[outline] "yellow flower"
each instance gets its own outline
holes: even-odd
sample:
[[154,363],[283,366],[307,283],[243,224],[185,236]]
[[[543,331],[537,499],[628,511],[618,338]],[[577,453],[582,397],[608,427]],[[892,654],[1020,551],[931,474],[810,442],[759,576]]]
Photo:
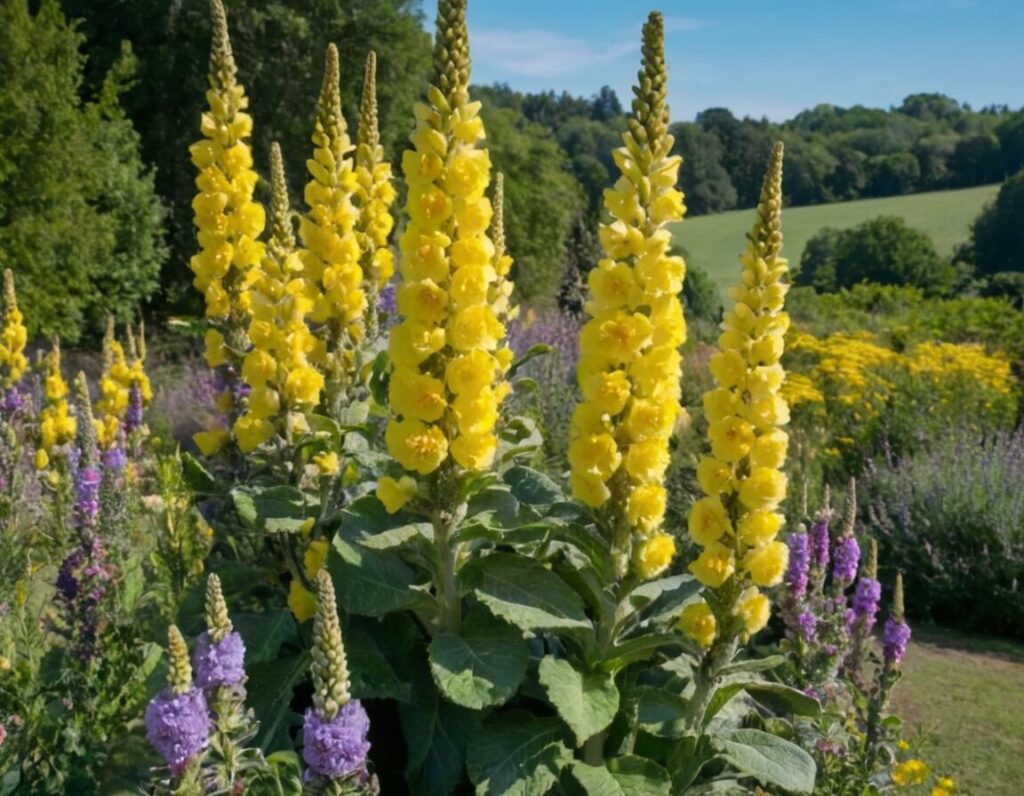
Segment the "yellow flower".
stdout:
[[759,592],[758,588],[751,586],[739,595],[735,608],[735,613],[744,623],[745,631],[748,636],[753,635],[765,627],[770,617],[770,603],[767,597]]
[[199,432],[193,435],[193,440],[201,452],[206,457],[212,457],[224,447],[230,440],[230,433],[225,429],[214,429],[207,431]]
[[416,495],[417,485],[414,479],[408,476],[403,476],[399,479],[395,479],[389,476],[384,476],[378,482],[376,494],[390,514],[394,514],[402,508]]
[[298,580],[294,579],[289,583],[289,591],[287,602],[289,608],[299,623],[304,623],[316,615],[317,603],[316,595],[308,591]]
[[738,417],[728,417],[709,424],[708,435],[711,442],[712,452],[715,457],[726,463],[734,463],[748,455],[755,441],[754,429],[749,423]]
[[666,488],[659,484],[646,484],[636,487],[631,493],[627,502],[627,517],[633,527],[645,532],[653,530],[661,526],[666,510],[667,496]]
[[747,478],[742,481],[739,488],[739,495],[741,503],[747,508],[753,510],[771,508],[775,506],[785,498],[787,486],[787,477],[778,470],[766,467],[754,467]]
[[596,372],[581,381],[582,391],[585,400],[599,412],[614,415],[621,413],[630,397],[632,386],[627,374],[621,370]]
[[705,548],[695,561],[690,564],[689,570],[700,583],[711,588],[718,588],[735,572],[735,561],[733,551],[719,542],[713,542]]
[[680,628],[702,647],[709,647],[714,640],[717,628],[717,623],[714,615],[706,602],[702,602],[688,604],[682,611],[678,623]]
[[704,456],[698,463],[697,470],[697,479],[702,490],[708,495],[714,495],[724,492],[731,491],[733,473],[730,465],[711,457]]
[[34,463],[36,470],[45,470],[49,465],[49,457],[45,449],[40,448],[35,452]]
[[643,540],[636,552],[636,570],[641,579],[647,580],[658,576],[666,570],[674,557],[676,550],[675,540],[671,535],[664,533],[658,533]]
[[485,433],[470,433],[457,436],[451,443],[451,453],[456,462],[462,467],[468,470],[480,470],[488,468],[492,464],[497,448],[497,439],[493,434]]
[[442,381],[410,367],[397,367],[392,374],[389,387],[389,403],[393,411],[402,417],[432,422],[441,419],[447,405]]
[[752,582],[757,586],[770,587],[779,584],[787,568],[789,548],[785,543],[773,541],[762,546],[751,549],[743,558],[742,567],[750,576]]
[[604,481],[608,480],[620,464],[622,457],[614,438],[610,434],[602,433],[578,437],[570,442],[568,456],[573,473],[593,475]]
[[895,766],[892,772],[892,779],[895,784],[900,787],[907,787],[924,784],[930,773],[929,767],[921,759],[911,759]]
[[727,511],[718,496],[710,496],[698,500],[691,508],[688,520],[688,528],[691,538],[698,544],[705,547],[719,540],[724,534],[733,532]]
[[244,453],[249,453],[255,450],[274,436],[275,430],[273,424],[247,413],[237,419],[233,427],[234,434],[240,450]]
[[505,333],[505,329],[496,316],[493,309],[486,305],[476,305],[460,310],[453,316],[449,328],[450,341],[456,350],[462,352],[478,349],[493,350]]
[[492,355],[480,349],[473,349],[467,353],[454,358],[448,365],[445,372],[445,377],[448,388],[456,395],[460,395],[464,393],[475,393],[489,387],[494,381],[498,364]]
[[645,483],[660,481],[664,475],[670,462],[670,456],[666,440],[659,438],[650,438],[630,445],[623,459],[623,465],[626,471],[636,482]]
[[393,420],[388,424],[385,439],[390,455],[406,469],[424,475],[431,473],[444,461],[448,453],[448,441],[441,429],[435,426],[429,426],[418,420],[408,419],[399,421]]
[[445,343],[445,334],[443,329],[414,321],[405,321],[392,329],[389,338],[389,353],[393,361],[398,365],[416,367],[443,348]]
[[323,374],[311,366],[307,365],[300,365],[289,371],[284,381],[283,392],[291,405],[296,406],[315,407],[319,402],[325,381]]
[[604,481],[600,476],[585,472],[575,471],[571,474],[571,487],[573,496],[588,506],[596,508],[607,502],[611,495],[611,493]]
[[788,436],[783,430],[773,429],[757,437],[749,452],[751,466],[775,469],[780,468],[785,461],[788,447]]
[[737,529],[740,540],[746,544],[755,546],[764,544],[774,539],[782,525],[784,519],[780,514],[764,510],[756,510],[744,514],[739,520]]
[[340,468],[340,463],[338,454],[333,451],[328,452],[322,452],[315,455],[312,460],[320,475],[329,476],[337,475]]

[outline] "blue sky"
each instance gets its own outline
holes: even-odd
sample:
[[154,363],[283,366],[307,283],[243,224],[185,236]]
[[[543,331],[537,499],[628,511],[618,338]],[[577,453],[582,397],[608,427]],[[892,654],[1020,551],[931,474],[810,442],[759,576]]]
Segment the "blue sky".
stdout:
[[[888,107],[912,92],[939,91],[978,107],[992,103],[1024,106],[1024,0],[659,0],[469,0],[469,21],[476,83],[506,82],[519,90],[565,90],[588,97],[606,83],[626,99],[638,66],[640,26],[651,8],[659,8],[666,18],[671,107],[674,119],[691,119],[699,109],[724,105],[736,113],[781,120],[818,103]],[[425,7],[431,19],[433,2],[426,0]]]

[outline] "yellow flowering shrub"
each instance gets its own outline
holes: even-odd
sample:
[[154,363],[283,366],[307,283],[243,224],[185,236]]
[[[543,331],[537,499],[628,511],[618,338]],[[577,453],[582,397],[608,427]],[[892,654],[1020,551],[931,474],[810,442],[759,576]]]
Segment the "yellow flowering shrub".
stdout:
[[52,347],[45,360],[45,373],[43,385],[43,403],[39,418],[39,450],[47,456],[47,466],[56,454],[58,448],[74,440],[77,426],[68,401],[69,387],[62,372],[59,340],[55,339]]
[[28,366],[24,351],[27,340],[27,332],[22,314],[18,307],[13,274],[9,268],[4,271],[4,309],[3,326],[0,332],[0,377],[4,389],[11,389],[21,380]]
[[[494,211],[486,193],[490,180],[490,156],[481,146],[485,133],[477,102],[471,102],[468,94],[469,62],[464,3],[442,1],[439,5],[435,72],[425,102],[415,105],[416,127],[411,136],[412,147],[403,154],[402,166],[409,192],[406,207],[410,220],[400,240],[400,281],[397,300],[401,323],[391,332],[388,349],[393,366],[389,388],[389,404],[392,414],[385,437],[389,453],[405,470],[427,477],[448,461],[467,471],[490,468],[499,445],[495,432],[499,408],[509,389],[502,377],[511,361],[502,320],[512,283],[502,281],[512,261],[497,250],[488,232]],[[400,491],[390,481],[383,482],[378,493],[389,508],[403,504],[399,496],[413,490],[408,484]]]
[[599,511],[612,534],[619,577],[624,576],[631,559],[636,573],[645,580],[664,572],[674,555],[674,540],[660,530],[667,500],[663,480],[669,461],[669,441],[683,412],[680,402],[681,357],[678,350],[687,337],[680,298],[685,270],[683,259],[669,254],[672,236],[666,225],[680,220],[684,214],[683,193],[676,188],[681,157],[670,155],[674,141],[668,131],[667,78],[663,49],[662,16],[653,13],[644,28],[643,63],[623,145],[612,153],[622,175],[604,197],[610,220],[598,232],[605,257],[590,271],[585,309],[589,319],[580,331],[580,355],[577,376],[583,397],[574,414],[568,453],[573,494],[579,500]]
[[765,626],[770,614],[770,601],[760,590],[780,583],[788,562],[788,546],[775,539],[785,520],[778,508],[787,495],[787,479],[781,470],[787,456],[788,436],[781,428],[789,422],[789,407],[783,395],[785,374],[780,363],[790,317],[782,310],[787,289],[787,261],[781,257],[781,202],[782,146],[780,142],[773,151],[757,211],[758,218],[741,259],[741,282],[729,291],[735,305],[724,316],[718,351],[711,359],[710,368],[717,386],[705,393],[703,400],[711,452],[700,460],[697,469],[698,482],[705,496],[693,503],[688,519],[689,536],[702,551],[688,569],[714,596],[715,609],[704,600],[690,607],[680,618],[680,627],[701,646],[709,647],[723,634],[751,635]]
[[213,34],[210,59],[209,87],[206,96],[210,108],[202,115],[201,129],[204,138],[190,147],[192,161],[200,173],[195,181],[199,192],[193,201],[194,221],[198,231],[199,253],[192,258],[190,265],[195,275],[194,286],[204,294],[210,330],[206,340],[206,357],[211,367],[227,363],[238,365],[247,348],[245,330],[248,324],[252,285],[263,257],[263,245],[258,241],[265,224],[265,210],[252,198],[258,177],[253,168],[253,159],[248,140],[252,132],[252,118],[246,111],[248,100],[244,88],[237,80],[237,70],[229,39],[225,12],[221,0],[212,0]]

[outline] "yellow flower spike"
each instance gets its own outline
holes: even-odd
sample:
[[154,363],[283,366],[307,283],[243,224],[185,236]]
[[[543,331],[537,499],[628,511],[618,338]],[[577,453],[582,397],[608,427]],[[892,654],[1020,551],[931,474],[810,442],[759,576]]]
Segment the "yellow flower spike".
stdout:
[[392,181],[391,165],[385,160],[379,133],[376,84],[376,53],[370,50],[366,60],[358,130],[358,143],[355,154],[356,176],[358,182],[357,201],[359,209],[358,231],[362,236],[362,266],[367,305],[365,321],[367,339],[374,339],[378,333],[377,301],[380,290],[388,283],[394,272],[394,258],[387,241],[395,224],[390,209],[396,194]]
[[722,637],[722,643],[734,643],[737,636],[746,639],[765,626],[770,614],[770,601],[758,588],[779,584],[788,564],[788,547],[775,539],[785,520],[777,508],[786,497],[787,479],[781,470],[787,455],[788,436],[780,427],[789,420],[788,404],[781,395],[786,375],[779,364],[789,318],[782,310],[788,264],[781,256],[781,213],[782,143],[773,148],[757,210],[757,220],[741,258],[741,284],[730,291],[736,303],[724,318],[719,352],[712,357],[709,366],[717,385],[703,396],[711,455],[700,459],[697,470],[698,481],[706,496],[693,504],[689,516],[690,535],[703,550],[689,568],[705,587],[716,592],[714,602],[735,618]]
[[196,184],[199,192],[193,202],[194,221],[198,231],[199,252],[191,260],[195,286],[204,293],[207,302],[206,317],[222,337],[207,340],[214,345],[207,352],[208,361],[238,364],[236,358],[248,348],[245,334],[250,312],[252,272],[258,268],[263,255],[263,245],[258,240],[265,225],[265,210],[253,197],[257,178],[248,141],[252,131],[252,118],[246,111],[248,100],[244,88],[237,80],[237,69],[231,48],[223,0],[211,0],[213,27],[209,71],[208,110],[203,113],[201,125],[203,139],[189,147],[198,173]]
[[28,366],[28,361],[23,352],[27,342],[27,332],[22,314],[18,307],[13,272],[7,268],[4,272],[4,310],[3,327],[0,331],[0,383],[4,389],[11,389],[22,379]]
[[57,454],[57,448],[74,440],[77,428],[76,420],[71,413],[68,400],[69,392],[68,384],[62,373],[60,343],[58,338],[54,338],[51,349],[45,360],[45,377],[43,395],[43,404],[40,414],[40,452],[45,452],[49,461]]
[[310,315],[326,353],[325,388],[328,406],[335,407],[356,378],[353,346],[364,338],[364,315],[367,305],[362,262],[365,235],[359,230],[360,212],[356,202],[360,188],[353,156],[354,147],[350,140],[342,111],[339,57],[337,47],[332,43],[326,50],[324,75],[312,137],[313,156],[306,161],[310,179],[305,188],[305,201],[309,209],[299,225],[303,248],[299,254],[307,293],[313,305]]
[[[680,412],[681,358],[677,349],[685,340],[685,320],[677,297],[686,271],[682,259],[667,255],[672,238],[665,225],[679,221],[684,214],[683,195],[676,187],[681,158],[670,154],[674,142],[668,132],[667,77],[662,16],[651,13],[643,32],[643,59],[623,145],[613,153],[622,176],[604,194],[611,221],[601,226],[599,237],[606,256],[589,274],[586,311],[590,318],[580,332],[581,359],[576,371],[584,399],[577,416],[609,423],[608,431],[594,436],[591,423],[574,423],[571,434],[570,459],[574,495],[589,506],[600,505],[601,525],[610,529],[618,578],[626,576],[630,562],[643,579],[661,570],[648,564],[653,539],[658,539],[662,510],[639,510],[661,483],[669,460],[669,446]],[[613,440],[613,450],[586,441],[595,438]],[[596,475],[605,482],[600,489],[593,481]]]
[[715,639],[717,628],[717,622],[707,602],[700,601],[686,606],[681,613],[678,623],[680,629],[688,635],[702,647],[709,647]]
[[[486,194],[491,180],[490,154],[479,146],[484,135],[479,103],[469,102],[468,89],[470,62],[465,22],[466,0],[439,0],[433,76],[425,101],[415,106],[416,127],[410,138],[413,148],[404,153],[402,162],[409,193],[406,208],[410,220],[400,241],[401,259],[397,303],[402,322],[390,333],[389,352],[394,368],[390,383],[389,406],[392,416],[386,435],[389,453],[406,469],[427,476],[445,464],[444,479],[455,472],[488,470],[496,456],[498,444],[495,428],[508,387],[502,380],[512,353],[504,345],[505,320],[511,316],[509,269],[500,212],[501,188],[495,187],[494,206]],[[384,481],[382,501],[401,504],[394,484]]]

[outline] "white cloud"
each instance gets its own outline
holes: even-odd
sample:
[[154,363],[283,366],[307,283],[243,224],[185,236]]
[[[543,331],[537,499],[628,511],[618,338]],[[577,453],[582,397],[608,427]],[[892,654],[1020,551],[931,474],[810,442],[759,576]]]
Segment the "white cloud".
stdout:
[[505,30],[479,30],[474,32],[472,41],[474,59],[487,62],[506,73],[536,77],[548,77],[581,72],[594,65],[608,62],[639,51],[639,41],[625,41],[599,45],[580,39],[548,31],[534,29],[517,31]]

